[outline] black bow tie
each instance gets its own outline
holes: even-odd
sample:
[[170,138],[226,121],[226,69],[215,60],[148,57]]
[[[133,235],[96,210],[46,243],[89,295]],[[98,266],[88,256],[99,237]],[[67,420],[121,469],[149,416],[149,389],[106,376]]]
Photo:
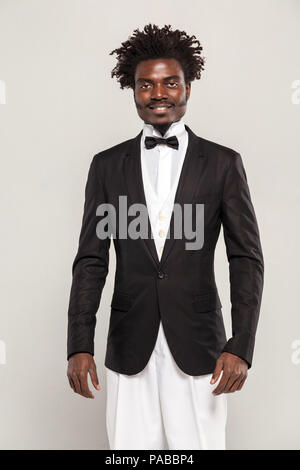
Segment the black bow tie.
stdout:
[[157,137],[153,137],[147,136],[145,139],[145,145],[147,149],[149,149],[153,148],[158,144],[165,144],[173,148],[178,150],[179,145],[178,140],[176,136],[172,136],[166,139],[164,138]]

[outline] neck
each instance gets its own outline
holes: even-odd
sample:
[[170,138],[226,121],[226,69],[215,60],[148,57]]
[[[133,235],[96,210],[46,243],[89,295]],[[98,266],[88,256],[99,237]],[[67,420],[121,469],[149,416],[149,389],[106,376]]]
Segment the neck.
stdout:
[[160,133],[163,137],[164,135],[167,131],[171,125],[171,123],[167,123],[169,124],[164,124],[160,125],[158,124],[152,126],[155,128],[159,133],[160,131]]
[[153,127],[161,133],[162,137],[164,136],[164,135],[172,124],[173,124],[173,122],[177,122],[178,121],[174,121],[169,123],[161,124],[153,124]]

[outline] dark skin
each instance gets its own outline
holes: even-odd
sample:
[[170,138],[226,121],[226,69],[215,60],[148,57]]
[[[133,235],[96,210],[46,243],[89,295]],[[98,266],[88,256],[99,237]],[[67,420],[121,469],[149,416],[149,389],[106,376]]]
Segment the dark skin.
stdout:
[[[186,83],[182,67],[177,60],[160,58],[142,61],[136,66],[135,77],[134,99],[139,116],[145,123],[150,124],[164,136],[166,132],[173,122],[180,120],[185,113],[191,90],[191,83]],[[242,389],[248,374],[248,363],[241,358],[228,352],[222,352],[217,361],[210,383],[215,384],[222,373],[221,381],[212,392],[215,396],[224,393],[232,393]],[[95,389],[100,390],[95,361],[90,353],[75,353],[69,358],[67,374],[71,388],[77,393],[87,398],[95,398],[88,386],[88,373]],[[159,112],[154,111],[153,106],[159,105],[171,106]]]
[[[179,120],[185,114],[188,100],[190,95],[191,87],[190,83],[186,84],[182,68],[178,61],[174,59],[154,59],[140,62],[136,67],[135,76],[135,80],[134,99],[139,116],[146,124],[152,124],[163,136],[172,123]],[[168,104],[172,106],[163,113],[157,114],[148,106]]]

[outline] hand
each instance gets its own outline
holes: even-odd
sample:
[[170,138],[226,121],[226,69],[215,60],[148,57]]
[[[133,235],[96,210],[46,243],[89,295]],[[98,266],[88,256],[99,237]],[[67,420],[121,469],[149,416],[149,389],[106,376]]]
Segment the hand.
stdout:
[[93,386],[98,390],[100,390],[100,387],[97,375],[96,365],[92,355],[88,353],[76,353],[69,358],[68,365],[67,374],[71,388],[77,393],[87,398],[94,398],[94,396],[90,390],[88,384],[87,376],[89,372]]
[[210,383],[214,384],[218,379],[222,370],[223,370],[222,377],[218,386],[211,392],[215,395],[219,395],[223,393],[231,393],[242,389],[243,386],[248,374],[248,364],[246,361],[235,355],[230,353],[224,352],[219,357],[217,361],[215,369]]

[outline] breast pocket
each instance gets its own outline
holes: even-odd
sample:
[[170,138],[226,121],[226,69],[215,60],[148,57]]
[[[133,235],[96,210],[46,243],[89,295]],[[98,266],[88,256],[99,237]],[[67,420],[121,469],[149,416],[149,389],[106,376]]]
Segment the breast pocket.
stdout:
[[115,290],[113,294],[113,295],[111,303],[111,308],[115,310],[126,311],[128,311],[132,305],[132,300],[130,296],[128,294]]
[[217,291],[210,291],[208,292],[200,293],[194,295],[193,305],[195,313],[208,313],[222,308],[222,305]]

